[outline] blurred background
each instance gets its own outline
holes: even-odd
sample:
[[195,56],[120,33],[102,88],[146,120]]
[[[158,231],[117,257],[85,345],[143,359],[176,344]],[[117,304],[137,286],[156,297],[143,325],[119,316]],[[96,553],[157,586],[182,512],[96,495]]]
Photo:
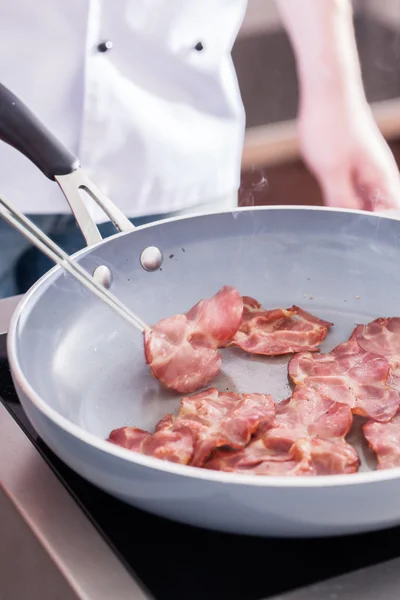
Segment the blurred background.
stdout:
[[[242,205],[263,204],[286,204],[319,205],[323,203],[317,184],[300,159],[295,122],[298,100],[298,90],[294,58],[290,43],[281,25],[279,15],[273,2],[262,0],[248,0],[248,8],[243,25],[233,50],[233,56],[247,117],[247,127],[242,166],[242,187],[240,201]],[[366,93],[380,128],[390,145],[400,167],[400,0],[354,0],[354,22]]]

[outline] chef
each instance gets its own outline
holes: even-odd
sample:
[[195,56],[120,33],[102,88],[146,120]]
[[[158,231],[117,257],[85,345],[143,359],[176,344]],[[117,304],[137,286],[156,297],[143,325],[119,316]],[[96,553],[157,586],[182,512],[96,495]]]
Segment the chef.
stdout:
[[[246,11],[246,0],[41,0],[41,4],[25,0],[0,0],[0,28],[3,50],[0,56],[0,81],[21,97],[58,137],[79,156],[90,176],[137,225],[168,215],[235,208],[237,201],[245,123],[244,111],[230,53]],[[304,159],[319,181],[327,205],[367,209],[395,208],[399,206],[399,175],[393,158],[375,123],[364,94],[352,23],[350,0],[276,0],[295,52],[300,85],[299,132]],[[0,191],[70,253],[84,245],[62,193],[22,156],[7,146],[0,143]],[[0,220],[0,298],[23,291],[51,265],[35,250],[29,251],[25,239]],[[113,231],[109,223],[100,224],[104,236]],[[103,218],[96,207],[94,214],[99,223]]]

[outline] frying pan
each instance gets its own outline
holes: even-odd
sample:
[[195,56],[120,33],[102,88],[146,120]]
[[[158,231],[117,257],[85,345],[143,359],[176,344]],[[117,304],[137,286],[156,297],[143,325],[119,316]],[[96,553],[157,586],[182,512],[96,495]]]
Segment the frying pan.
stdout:
[[[336,535],[380,529],[400,524],[400,469],[374,471],[374,461],[356,429],[351,435],[361,455],[362,465],[358,474],[314,477],[266,477],[209,471],[171,463],[128,451],[104,441],[112,429],[126,424],[151,429],[162,416],[178,408],[180,397],[161,388],[144,363],[142,335],[57,266],[38,281],[24,297],[13,317],[8,336],[8,352],[12,375],[21,404],[40,437],[63,461],[88,480],[118,498],[157,515],[198,526],[237,533],[279,536],[313,536]],[[73,257],[91,274],[100,265],[112,272],[111,292],[149,324],[188,309],[201,298],[211,296],[225,283],[236,287],[242,294],[255,297],[267,308],[296,304],[335,324],[321,349],[328,350],[348,337],[356,323],[400,314],[400,221],[363,212],[319,208],[269,207],[171,219],[119,233],[105,241],[92,240],[92,244]],[[65,150],[7,89],[0,88],[0,137],[23,152],[51,179],[67,178],[80,167],[76,158]],[[242,392],[270,392],[279,402],[290,394],[287,378],[287,358],[252,357],[231,349],[224,352],[223,371],[213,383],[218,389]],[[155,246],[162,252],[163,262],[155,271],[144,270],[140,258],[144,249]]]

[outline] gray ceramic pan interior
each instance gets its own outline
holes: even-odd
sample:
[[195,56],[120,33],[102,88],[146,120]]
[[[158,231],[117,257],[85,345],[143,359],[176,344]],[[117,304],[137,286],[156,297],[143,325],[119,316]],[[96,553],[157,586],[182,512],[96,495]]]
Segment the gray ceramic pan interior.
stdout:
[[[335,325],[322,348],[326,351],[347,338],[357,323],[364,323],[379,316],[400,316],[400,222],[367,214],[304,208],[270,208],[175,220],[116,236],[95,247],[80,254],[80,263],[91,271],[100,264],[108,264],[114,275],[112,291],[148,323],[185,311],[201,298],[211,296],[225,283],[237,287],[243,295],[253,296],[267,308],[286,307],[296,304],[322,318],[333,321]],[[26,380],[50,407],[83,429],[103,439],[117,426],[132,425],[151,429],[160,417],[178,408],[180,397],[162,390],[144,363],[142,337],[68,275],[57,268],[40,283],[29,297],[19,320],[15,346],[17,360]],[[235,350],[224,351],[223,371],[212,384],[223,390],[243,392],[269,392],[279,401],[291,394],[287,376],[287,358],[252,357]],[[160,271],[150,273],[142,269],[139,259],[142,250],[150,245],[157,245],[165,256]],[[371,457],[363,452],[363,470],[374,464]]]

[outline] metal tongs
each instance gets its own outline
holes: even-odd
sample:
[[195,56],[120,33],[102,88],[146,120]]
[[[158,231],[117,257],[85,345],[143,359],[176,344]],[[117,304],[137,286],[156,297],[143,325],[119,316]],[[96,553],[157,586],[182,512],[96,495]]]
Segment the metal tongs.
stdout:
[[41,251],[45,253],[48,257],[70,274],[91,292],[112,308],[121,316],[132,325],[142,332],[150,328],[145,323],[102,285],[96,281],[95,277],[88,273],[45,234],[29,219],[16,209],[4,198],[0,196],[0,216],[22,234]]
[[[135,228],[129,220],[118,208],[90,179],[81,167],[79,159],[61,144],[20,99],[0,83],[0,139],[19,151],[38,167],[45,176],[58,183],[69,204],[88,246],[98,243],[102,238],[97,226],[80,194],[80,190],[86,192],[90,197],[104,212],[119,232],[130,231]],[[108,276],[106,267],[98,267],[92,276],[73,260],[29,219],[19,211],[7,200],[0,196],[0,216],[23,235],[54,262],[59,265],[138,330],[142,332],[150,328],[143,321],[106,289]]]

